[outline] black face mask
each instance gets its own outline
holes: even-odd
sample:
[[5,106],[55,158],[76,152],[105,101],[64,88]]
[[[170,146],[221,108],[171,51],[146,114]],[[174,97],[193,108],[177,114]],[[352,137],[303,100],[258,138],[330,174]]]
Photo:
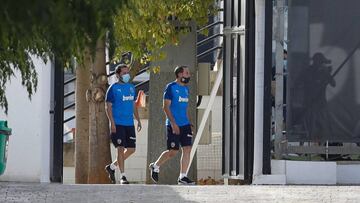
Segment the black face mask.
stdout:
[[190,79],[190,77],[182,77],[181,80],[181,82],[186,84],[189,83]]

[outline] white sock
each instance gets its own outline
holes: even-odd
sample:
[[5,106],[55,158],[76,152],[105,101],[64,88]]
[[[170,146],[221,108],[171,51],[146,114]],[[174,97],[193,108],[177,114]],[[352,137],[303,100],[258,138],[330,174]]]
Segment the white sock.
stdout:
[[110,164],[110,169],[112,170],[116,170],[118,167],[113,163]]
[[159,170],[160,166],[159,166],[154,163],[153,168],[154,166],[154,172],[157,172],[158,174]]
[[186,177],[186,173],[180,173],[179,178],[179,179],[183,179],[181,178]]

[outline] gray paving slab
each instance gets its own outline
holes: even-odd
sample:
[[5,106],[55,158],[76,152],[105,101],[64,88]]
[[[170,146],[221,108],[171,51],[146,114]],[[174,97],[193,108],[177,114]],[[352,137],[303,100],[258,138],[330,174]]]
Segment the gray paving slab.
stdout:
[[20,183],[0,182],[0,202],[34,202],[38,203],[47,202],[150,202],[171,202],[214,202],[218,203],[237,202],[287,202],[331,202],[335,203],[342,202],[360,202],[360,186],[256,186],[252,185],[248,186],[186,186],[164,185],[76,185],[51,184],[29,183]]

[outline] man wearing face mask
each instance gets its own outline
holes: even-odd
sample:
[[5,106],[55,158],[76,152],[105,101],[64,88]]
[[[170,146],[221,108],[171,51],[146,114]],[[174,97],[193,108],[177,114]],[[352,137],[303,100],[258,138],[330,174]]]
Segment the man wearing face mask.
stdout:
[[141,124],[135,102],[136,99],[135,86],[129,83],[130,80],[129,69],[125,64],[121,64],[116,67],[115,73],[118,79],[118,82],[111,85],[108,89],[106,95],[106,112],[109,120],[111,131],[111,139],[113,144],[117,150],[117,160],[105,167],[110,179],[113,184],[115,183],[115,171],[118,167],[120,171],[120,184],[129,184],[126,178],[124,168],[124,160],[126,159],[135,152],[136,143],[136,139],[134,123],[134,115],[137,121],[137,131],[141,131]]
[[156,184],[158,181],[158,177],[160,166],[168,160],[176,155],[181,145],[182,150],[182,154],[180,162],[180,174],[178,180],[178,184],[194,184],[196,183],[187,177],[186,171],[189,164],[192,141],[192,126],[189,120],[188,104],[189,100],[189,88],[187,85],[190,80],[190,74],[188,66],[177,66],[175,70],[176,81],[168,83],[164,92],[163,103],[163,109],[166,115],[167,141],[167,150],[162,153],[156,162],[150,164],[149,167],[152,179]]

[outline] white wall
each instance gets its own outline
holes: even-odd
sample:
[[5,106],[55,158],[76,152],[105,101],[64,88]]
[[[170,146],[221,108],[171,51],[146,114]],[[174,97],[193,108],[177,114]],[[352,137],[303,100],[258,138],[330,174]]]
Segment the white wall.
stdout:
[[[321,184],[327,185],[344,184],[360,184],[360,163],[356,161],[340,161],[336,162],[332,161],[324,162],[326,161],[301,161],[279,160],[271,160],[271,170],[272,174],[263,179],[261,182],[259,181],[253,184],[305,184],[311,185],[314,184],[316,185]],[[277,178],[286,177],[281,183],[278,182],[279,179],[269,178],[272,176]]]
[[213,131],[211,141],[212,142],[208,145],[199,145],[197,151],[197,173],[198,171],[197,178],[200,179],[206,179],[210,177],[215,180],[223,179],[222,178],[222,134],[220,133],[214,133]]
[[[211,124],[211,128],[212,132],[218,133],[222,133],[222,110],[223,112],[222,105],[222,96],[216,96],[215,99],[214,103],[211,109],[212,116],[211,117],[212,119]],[[202,101],[198,109],[205,109],[209,101],[210,97],[211,96],[203,96]]]
[[12,134],[9,140],[9,147],[7,164],[5,172],[0,178],[1,181],[49,182],[50,148],[50,116],[49,112],[50,108],[51,88],[51,62],[45,64],[39,59],[33,59],[38,75],[38,87],[37,91],[32,97],[31,102],[28,98],[26,89],[21,84],[21,75],[16,71],[16,78],[12,77],[10,82],[6,85],[6,95],[10,106],[7,117],[1,109],[0,113],[0,120],[7,120],[10,128],[12,128]]

